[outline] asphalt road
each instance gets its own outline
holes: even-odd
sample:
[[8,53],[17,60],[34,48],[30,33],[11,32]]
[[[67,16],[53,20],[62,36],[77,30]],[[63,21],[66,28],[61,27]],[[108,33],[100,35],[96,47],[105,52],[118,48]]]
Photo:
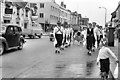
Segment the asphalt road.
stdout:
[[[91,77],[94,78],[98,78],[99,76],[99,72],[97,67],[96,69],[96,63],[97,51],[92,54],[92,56],[89,56],[85,47],[81,45],[79,47],[76,43],[70,47],[67,48],[59,54],[55,54],[55,50],[52,42],[49,41],[49,37],[47,36],[43,36],[42,39],[26,39],[27,42],[25,43],[24,48],[23,50],[15,50],[17,49],[11,50],[9,51],[2,56],[1,55],[0,59],[2,59],[2,64],[0,68],[0,71],[2,68],[2,77],[5,78],[87,78]],[[96,75],[95,73],[96,71]]]

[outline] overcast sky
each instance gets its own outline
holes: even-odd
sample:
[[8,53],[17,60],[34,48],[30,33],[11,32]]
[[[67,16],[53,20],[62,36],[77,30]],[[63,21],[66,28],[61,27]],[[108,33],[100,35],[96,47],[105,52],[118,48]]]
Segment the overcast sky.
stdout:
[[[112,12],[115,11],[116,7],[117,9],[118,3],[120,0],[54,0],[56,1],[56,3],[60,4],[61,2],[62,1],[66,4],[68,10],[69,8],[73,13],[73,11],[77,11],[78,13],[82,14],[82,17],[86,17],[85,16],[89,18],[90,20],[90,22],[96,22],[100,25],[104,25],[105,23],[105,10],[103,8],[99,8],[99,7],[103,7],[107,8],[107,21],[110,21],[111,15]],[[38,2],[41,0],[31,0],[34,1],[38,1]],[[31,1],[29,0],[28,0],[26,1]]]

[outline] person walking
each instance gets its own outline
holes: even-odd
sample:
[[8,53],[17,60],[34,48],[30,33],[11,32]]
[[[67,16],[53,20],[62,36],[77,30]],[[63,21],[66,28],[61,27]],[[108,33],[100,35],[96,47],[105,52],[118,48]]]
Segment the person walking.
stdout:
[[64,22],[63,25],[64,29],[63,34],[63,42],[62,42],[64,49],[67,45],[67,22]]
[[103,38],[103,35],[102,26],[99,26],[98,31],[99,29],[99,33],[98,44],[98,48],[100,44],[100,42]]
[[70,43],[70,31],[67,23],[66,28],[67,26],[66,31],[66,46],[68,47]]
[[68,45],[71,45],[73,37],[73,30],[72,25],[69,25],[69,29],[70,35],[70,44]]
[[86,29],[87,31],[87,26],[82,28],[84,29],[81,31],[81,33],[83,36],[83,46],[87,45],[86,44],[86,36],[87,32]]
[[96,26],[99,26],[95,24],[97,23],[93,22],[92,24],[94,31],[95,39],[93,41],[93,45],[92,43],[93,48],[93,52],[96,47],[97,49],[97,45],[98,35],[98,27]]
[[103,40],[102,38],[101,45],[102,45],[99,51],[97,59],[97,66],[100,62],[100,66],[101,76],[103,79],[105,75],[106,77],[105,78],[107,79],[109,74],[110,68],[110,56],[112,56],[118,64],[118,62],[119,62],[117,57],[115,55],[110,49],[110,48],[107,47],[108,42],[106,38],[104,38]]
[[88,27],[86,31],[87,31],[86,34],[87,32],[86,36],[86,40],[87,46],[86,46],[88,50],[88,54],[91,55],[92,51],[93,43],[96,39],[96,35],[94,31],[94,28],[92,28],[92,24],[90,23],[89,22]]
[[53,33],[55,40],[54,39],[54,43],[55,49],[56,47],[55,53],[60,53],[60,49],[63,41],[63,31],[64,29],[61,25],[60,20],[59,22],[58,20],[57,25],[54,29]]

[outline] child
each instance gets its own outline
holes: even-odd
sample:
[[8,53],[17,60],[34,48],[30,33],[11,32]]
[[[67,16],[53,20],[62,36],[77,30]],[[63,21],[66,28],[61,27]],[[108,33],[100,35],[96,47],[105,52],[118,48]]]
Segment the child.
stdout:
[[116,61],[117,63],[118,61],[118,60],[114,53],[107,47],[107,40],[104,38],[101,42],[102,46],[99,51],[99,53],[97,59],[97,66],[100,61],[100,68],[102,77],[105,73],[107,79],[108,77],[108,76],[110,68],[110,63],[109,56],[111,55]]

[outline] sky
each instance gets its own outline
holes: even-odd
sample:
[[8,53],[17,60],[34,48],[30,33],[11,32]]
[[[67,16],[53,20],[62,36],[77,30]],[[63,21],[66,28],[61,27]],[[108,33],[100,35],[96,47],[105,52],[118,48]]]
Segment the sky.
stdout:
[[[114,12],[118,5],[118,3],[120,0],[55,0],[56,3],[58,4],[62,3],[60,2],[63,1],[66,5],[67,9],[71,10],[72,12],[76,11],[82,15],[82,17],[86,17],[90,19],[90,22],[95,22],[99,25],[102,25],[102,27],[105,23],[105,9],[101,8],[98,7],[105,7],[107,10],[107,20],[106,20],[107,22],[110,21],[111,17],[111,13]],[[27,1],[34,1],[38,2],[41,0],[24,0]]]
[[120,0],[55,0],[59,5],[61,2],[62,1],[66,4],[68,10],[69,9],[72,11],[76,11],[82,15],[82,17],[88,17],[90,20],[90,22],[98,22],[96,23],[103,26],[105,23],[105,9],[101,8],[98,7],[105,7],[107,10],[107,21],[106,19],[107,22],[110,21],[111,17],[111,13],[114,12],[118,5],[118,3]]

